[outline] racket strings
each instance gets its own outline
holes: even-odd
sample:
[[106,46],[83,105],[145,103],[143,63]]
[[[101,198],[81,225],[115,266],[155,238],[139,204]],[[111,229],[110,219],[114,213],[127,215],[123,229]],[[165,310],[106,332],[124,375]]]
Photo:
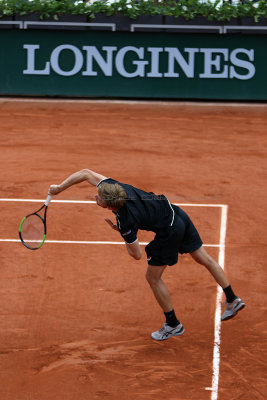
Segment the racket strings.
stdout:
[[39,215],[35,214],[34,214],[27,217],[22,224],[20,233],[23,241],[27,245],[31,248],[38,248],[42,243],[45,237],[45,229],[44,224],[42,219]]

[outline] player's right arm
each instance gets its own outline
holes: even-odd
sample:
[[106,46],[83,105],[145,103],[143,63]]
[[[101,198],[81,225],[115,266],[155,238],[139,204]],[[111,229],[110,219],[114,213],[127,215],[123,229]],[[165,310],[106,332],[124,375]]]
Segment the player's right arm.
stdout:
[[125,241],[127,251],[130,256],[137,260],[140,260],[142,257],[142,250],[141,248],[138,240],[134,241],[136,242],[130,244],[126,242]]
[[101,180],[106,179],[106,177],[91,170],[87,169],[83,169],[83,170],[76,172],[70,176],[58,185],[51,185],[48,193],[52,195],[55,195],[63,191],[72,186],[85,181],[94,186],[98,186],[97,185]]
[[[140,246],[139,242],[137,238],[134,233],[134,241],[130,243],[127,242],[125,236],[129,236],[131,234],[131,230],[126,234],[122,234],[122,236],[125,242],[126,248],[127,251],[130,256],[137,260],[140,260],[142,257],[142,250]],[[110,219],[106,218],[105,219],[105,220],[112,229],[119,232],[119,229],[116,223],[115,225]],[[129,237],[130,239],[132,238],[130,237]]]

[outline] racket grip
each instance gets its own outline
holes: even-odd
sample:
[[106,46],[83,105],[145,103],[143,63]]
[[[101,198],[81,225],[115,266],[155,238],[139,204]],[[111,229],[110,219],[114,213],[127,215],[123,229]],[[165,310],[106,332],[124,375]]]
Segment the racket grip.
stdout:
[[48,206],[50,203],[53,197],[53,195],[48,195],[45,202],[45,206]]

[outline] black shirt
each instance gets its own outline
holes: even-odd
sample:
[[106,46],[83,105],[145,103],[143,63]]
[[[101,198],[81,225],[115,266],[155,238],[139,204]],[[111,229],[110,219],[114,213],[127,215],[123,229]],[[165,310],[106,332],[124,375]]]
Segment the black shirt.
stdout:
[[146,192],[127,184],[121,183],[111,178],[108,178],[99,182],[97,186],[103,182],[113,184],[117,183],[123,187],[127,195],[127,199],[124,205],[115,213],[117,221],[118,228],[121,235],[126,242],[130,244],[137,240],[137,233],[138,229],[156,232],[169,226],[172,226],[174,218],[174,211],[168,199],[163,195],[156,195],[151,192]]

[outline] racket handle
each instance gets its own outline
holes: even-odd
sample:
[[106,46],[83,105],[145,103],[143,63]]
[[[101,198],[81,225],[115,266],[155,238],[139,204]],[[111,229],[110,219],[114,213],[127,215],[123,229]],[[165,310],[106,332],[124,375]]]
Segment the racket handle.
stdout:
[[45,206],[48,206],[50,203],[53,197],[53,195],[48,195],[45,202]]

